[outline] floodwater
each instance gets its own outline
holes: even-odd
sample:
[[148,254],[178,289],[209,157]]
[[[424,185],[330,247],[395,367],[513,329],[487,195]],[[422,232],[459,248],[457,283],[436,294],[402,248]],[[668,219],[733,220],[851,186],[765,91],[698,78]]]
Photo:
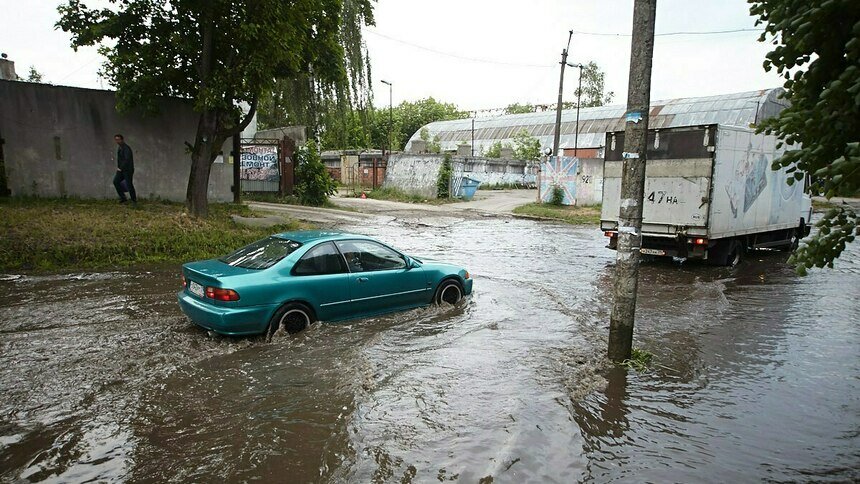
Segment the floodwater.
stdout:
[[860,247],[851,245],[835,268],[800,278],[786,265],[784,253],[761,253],[734,269],[666,263],[643,265],[635,344],[654,353],[656,364],[646,374],[610,368],[604,361],[613,259],[599,230],[508,219],[449,220],[441,227],[387,225],[352,228],[376,236],[412,254],[448,260],[468,266],[475,280],[474,297],[456,307],[425,309],[343,324],[317,324],[302,334],[272,340],[217,338],[190,324],[178,310],[174,295],[179,283],[176,268],[38,276],[0,275],[0,481],[194,481],[363,482],[788,481],[857,481],[860,474]]

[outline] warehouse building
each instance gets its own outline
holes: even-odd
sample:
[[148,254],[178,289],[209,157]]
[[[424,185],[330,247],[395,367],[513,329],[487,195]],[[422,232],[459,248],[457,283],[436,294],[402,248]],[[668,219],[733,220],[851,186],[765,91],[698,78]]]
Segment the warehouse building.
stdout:
[[[649,127],[653,129],[710,124],[747,126],[777,115],[789,104],[779,96],[785,91],[781,88],[770,89],[723,95],[655,101],[651,103]],[[461,119],[435,122],[425,126],[431,139],[437,137],[443,151],[457,151],[458,145],[474,143],[474,152],[477,156],[497,141],[513,144],[514,137],[522,128],[540,140],[542,149],[552,148],[556,111],[545,111],[532,113]],[[560,138],[561,155],[574,155],[575,139],[578,143],[577,156],[585,158],[602,158],[602,150],[607,132],[624,130],[626,106],[619,105],[583,108],[579,112],[579,133],[576,137],[576,109],[562,111]],[[420,139],[420,129],[411,138],[406,147],[407,152],[412,151],[412,141]]]

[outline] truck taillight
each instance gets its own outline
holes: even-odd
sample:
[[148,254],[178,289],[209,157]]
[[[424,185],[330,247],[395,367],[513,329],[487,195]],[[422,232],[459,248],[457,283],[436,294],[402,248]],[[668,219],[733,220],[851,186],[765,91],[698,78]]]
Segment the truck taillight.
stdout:
[[616,236],[616,232],[609,231],[605,231],[604,234],[607,237],[614,237]]
[[239,294],[235,291],[231,289],[218,288],[209,286],[205,288],[206,297],[217,300],[222,301],[237,301],[240,299]]
[[706,245],[708,244],[708,240],[704,238],[696,238],[692,240],[692,243],[695,245]]

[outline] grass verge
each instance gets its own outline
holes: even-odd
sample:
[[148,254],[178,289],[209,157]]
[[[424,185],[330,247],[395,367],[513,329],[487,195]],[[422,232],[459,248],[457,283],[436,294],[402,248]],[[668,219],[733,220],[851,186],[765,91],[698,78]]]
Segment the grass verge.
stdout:
[[243,205],[209,204],[210,217],[204,220],[188,216],[183,204],[157,201],[140,201],[136,207],[120,205],[115,201],[68,199],[0,198],[0,243],[0,271],[27,270],[45,271],[75,269],[94,269],[152,263],[179,263],[223,255],[237,248],[276,232],[304,228],[297,222],[270,228],[253,228],[233,223],[230,215],[254,216],[249,208]]
[[372,190],[364,192],[368,198],[410,203],[422,203],[426,204],[439,205],[456,201],[456,199],[431,199],[418,195],[410,194],[396,188],[379,188]]
[[599,224],[600,220],[601,207],[599,205],[593,206],[556,206],[548,204],[534,203],[530,203],[513,209],[513,213],[517,214],[556,220],[562,221],[571,224]]
[[[280,196],[276,193],[252,192],[243,192],[242,201],[249,202],[256,202],[273,203],[300,206],[310,206],[308,205],[302,205],[297,196],[289,195]],[[321,207],[349,211],[357,211],[351,207],[346,207],[338,205],[329,198],[325,202]]]

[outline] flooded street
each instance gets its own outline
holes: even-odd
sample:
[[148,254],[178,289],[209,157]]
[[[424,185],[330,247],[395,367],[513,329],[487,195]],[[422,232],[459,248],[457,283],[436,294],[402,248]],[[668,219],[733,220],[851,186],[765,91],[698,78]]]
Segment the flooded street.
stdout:
[[716,268],[695,264],[653,263],[643,266],[634,345],[654,353],[655,366],[647,374],[608,368],[605,361],[614,255],[598,229],[503,218],[451,219],[432,226],[389,224],[344,227],[376,237],[410,254],[466,265],[475,280],[473,297],[457,307],[431,308],[341,324],[319,323],[297,336],[236,339],[213,336],[189,323],[177,307],[178,267],[46,276],[0,275],[0,481],[161,481],[400,482],[751,481],[858,481],[860,472],[860,245],[851,245],[833,270],[819,270],[804,278],[795,275],[782,253],[756,253],[736,269]]

